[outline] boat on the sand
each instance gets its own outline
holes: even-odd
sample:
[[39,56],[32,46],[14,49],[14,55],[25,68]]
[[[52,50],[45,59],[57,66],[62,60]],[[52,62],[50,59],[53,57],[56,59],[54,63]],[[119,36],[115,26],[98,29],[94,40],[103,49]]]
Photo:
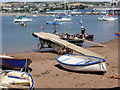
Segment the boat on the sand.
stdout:
[[104,62],[107,61],[103,58],[92,56],[84,55],[70,54],[65,54],[67,55],[63,55],[56,58],[59,63],[63,68],[74,71],[91,71],[89,72],[93,71],[100,72],[98,71],[102,72],[106,72],[107,71],[106,67],[106,63]]
[[0,57],[0,65],[1,65],[7,68],[12,69],[21,69],[30,65],[32,62],[30,59],[26,58],[15,58],[11,56],[1,54]]
[[0,88],[4,88],[2,89],[6,88],[10,89],[8,88],[12,89],[10,88],[17,89],[31,89],[29,90],[33,89],[34,85],[34,81],[32,75],[30,73],[24,72],[13,70],[6,70],[0,73]]

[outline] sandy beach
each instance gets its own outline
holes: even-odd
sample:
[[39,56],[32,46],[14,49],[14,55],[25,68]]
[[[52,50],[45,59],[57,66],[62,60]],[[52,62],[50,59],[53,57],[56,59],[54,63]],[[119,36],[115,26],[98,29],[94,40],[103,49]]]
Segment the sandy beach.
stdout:
[[[19,53],[9,54],[11,55],[18,58],[22,58],[27,57],[31,59],[32,60],[32,64],[29,66],[32,68],[32,72],[31,73],[34,79],[35,83],[34,89],[35,88],[111,88],[118,87],[118,81],[120,77],[118,75],[118,42],[118,38],[116,39],[102,44],[106,46],[104,47],[89,47],[85,48],[87,49],[94,52],[104,56],[106,57],[107,71],[107,73],[103,74],[104,75],[98,73],[76,72],[69,71],[62,68],[58,63],[56,59],[59,55],[53,52],[43,52],[45,53],[37,52],[31,52]],[[79,54],[75,52],[74,52],[74,54]]]

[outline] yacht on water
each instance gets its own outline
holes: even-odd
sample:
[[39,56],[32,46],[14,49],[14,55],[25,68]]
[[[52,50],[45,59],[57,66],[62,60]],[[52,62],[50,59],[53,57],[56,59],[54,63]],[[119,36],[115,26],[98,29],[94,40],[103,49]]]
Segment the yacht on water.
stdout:
[[100,21],[114,21],[118,19],[119,18],[116,18],[112,15],[105,15],[107,16],[98,17],[97,20]]
[[26,18],[26,15],[22,15],[20,16],[16,18],[15,17],[13,22],[31,22],[33,20],[29,18]]
[[[107,15],[100,17],[97,18],[98,21],[114,21],[118,19],[119,18],[114,17],[114,8],[112,14],[113,15]],[[113,9],[114,7],[114,2],[112,0],[113,5]]]
[[62,17],[60,16],[55,18],[54,21],[67,22],[71,21],[73,19],[66,17],[65,6],[66,8],[66,2],[67,4],[66,0],[64,2],[65,7],[64,5],[64,11],[65,15]]
[[53,20],[55,21],[66,22],[71,21],[71,18],[63,17],[58,17]]

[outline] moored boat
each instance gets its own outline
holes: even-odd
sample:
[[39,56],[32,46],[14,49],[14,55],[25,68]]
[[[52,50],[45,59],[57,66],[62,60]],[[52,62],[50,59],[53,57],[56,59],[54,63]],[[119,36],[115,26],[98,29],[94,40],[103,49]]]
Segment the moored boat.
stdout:
[[53,20],[55,21],[66,22],[72,21],[71,20],[71,18],[61,17],[57,17]]
[[108,17],[103,17],[103,21],[114,21],[118,19],[119,18],[116,18],[112,16],[106,16]]
[[[118,19],[119,18],[114,17],[114,9],[112,11],[112,15],[107,15],[100,17],[97,18],[98,21],[114,21]],[[114,0],[112,0],[113,8],[114,8]]]
[[99,17],[96,19],[99,21],[114,21],[118,19],[119,18],[116,18],[112,16],[107,15],[109,16],[105,16]]
[[69,42],[75,44],[79,46],[83,46],[82,45],[84,41],[84,40],[88,40],[93,41],[94,37],[94,35],[88,34],[87,34],[85,39],[82,39],[82,34],[78,34],[78,36],[77,34],[75,38],[74,36],[76,35],[69,35],[65,37],[65,36],[60,35],[61,37],[60,38]]
[[78,71],[95,71],[106,72],[107,71],[106,66],[105,60],[106,61],[105,59],[93,56],[84,55],[70,54],[65,54],[67,55],[63,55],[56,58],[60,65],[64,68],[69,70]]
[[31,22],[32,20],[33,19],[25,18],[15,18],[13,22]]
[[7,68],[12,69],[21,69],[30,65],[32,61],[30,59],[24,58],[15,58],[10,56],[4,55],[0,55],[0,65],[1,65]]
[[46,24],[60,24],[60,21],[47,21]]
[[14,23],[19,22],[31,22],[33,20],[30,18],[26,18],[26,15],[22,15],[20,16],[16,18],[15,17],[13,22],[16,22]]
[[34,80],[31,74],[26,72],[19,71],[13,70],[6,70],[0,73],[0,87],[5,88],[21,89],[31,89],[29,90],[33,89],[34,85]]

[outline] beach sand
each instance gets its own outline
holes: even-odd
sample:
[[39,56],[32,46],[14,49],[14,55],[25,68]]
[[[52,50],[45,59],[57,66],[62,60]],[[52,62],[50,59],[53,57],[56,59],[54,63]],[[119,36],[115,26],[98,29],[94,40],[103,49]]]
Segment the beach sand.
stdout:
[[[32,60],[32,64],[29,66],[32,68],[32,72],[31,73],[34,79],[35,83],[34,89],[35,88],[111,88],[118,87],[118,79],[119,81],[118,72],[118,39],[116,39],[109,42],[104,43],[105,47],[87,47],[86,49],[90,50],[101,55],[105,56],[106,58],[107,69],[107,73],[103,74],[103,75],[98,73],[76,72],[69,71],[62,68],[61,68],[56,59],[59,55],[53,52],[43,52],[45,53],[37,52],[31,52],[19,53],[9,54],[15,57],[22,58],[27,57],[31,59]],[[75,52],[74,52],[74,54],[79,54]]]

